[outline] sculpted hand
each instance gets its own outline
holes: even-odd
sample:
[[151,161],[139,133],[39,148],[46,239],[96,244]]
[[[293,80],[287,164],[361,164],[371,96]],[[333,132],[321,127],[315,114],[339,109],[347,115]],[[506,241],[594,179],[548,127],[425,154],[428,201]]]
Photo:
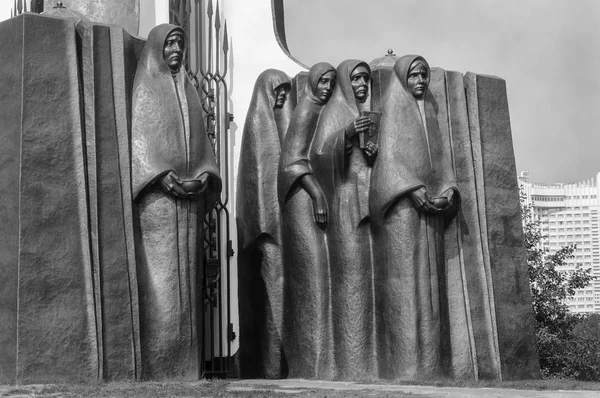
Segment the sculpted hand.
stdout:
[[166,193],[174,197],[178,198],[185,197],[187,194],[181,186],[182,182],[180,178],[172,171],[171,171],[161,178],[160,182],[163,189]]
[[193,180],[187,180],[182,182],[181,187],[186,193],[190,197],[192,197],[203,193],[207,187],[208,175],[206,173],[199,176]]
[[328,218],[328,212],[327,203],[324,195],[322,192],[316,196],[313,200],[313,209],[314,213],[315,221],[319,227],[324,228],[327,226]]
[[455,191],[452,187],[441,194],[441,196],[449,198],[448,199],[448,205],[441,211],[445,211],[452,208],[454,204],[454,197]]
[[367,159],[368,164],[371,165],[373,164],[375,158],[376,158],[378,151],[378,146],[376,143],[372,142],[368,142],[363,150]]
[[371,122],[369,117],[365,116],[360,116],[347,126],[345,130],[347,138],[352,138],[354,135],[368,131]]
[[443,214],[446,226],[454,218],[456,217],[459,211],[460,207],[460,197],[459,193],[456,189],[450,188],[442,194],[448,198],[448,204],[443,210],[442,216]]
[[328,214],[327,201],[318,181],[316,179],[313,174],[306,174],[302,176],[301,183],[304,188],[311,198],[313,203],[313,209],[315,221],[319,227],[324,228],[326,227],[328,219]]
[[414,207],[418,209],[419,211],[428,213],[433,214],[437,213],[439,210],[431,202],[429,198],[425,187],[420,187],[410,192],[410,197],[413,203]]

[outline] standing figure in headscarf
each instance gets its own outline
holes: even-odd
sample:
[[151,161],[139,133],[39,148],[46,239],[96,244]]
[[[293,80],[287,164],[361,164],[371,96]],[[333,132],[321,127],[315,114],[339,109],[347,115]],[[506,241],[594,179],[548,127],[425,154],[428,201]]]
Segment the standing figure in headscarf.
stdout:
[[134,221],[140,316],[140,332],[142,363],[142,378],[148,380],[197,380],[199,376],[197,310],[199,304],[196,289],[198,270],[203,261],[202,223],[205,213],[219,197],[221,183],[213,150],[202,122],[201,105],[197,92],[182,66],[185,58],[187,39],[183,29],[173,25],[161,24],[151,31],[138,63],[134,81],[132,105],[132,187],[135,204]]
[[457,214],[458,192],[452,167],[450,149],[444,146],[436,117],[437,106],[428,90],[430,70],[425,58],[409,55],[397,59],[382,102],[383,108],[378,157],[374,165],[371,178],[370,205],[374,243],[375,283],[378,333],[378,352],[380,377],[392,379],[426,379],[443,376],[447,367],[449,345],[444,258],[444,223]]
[[281,219],[277,191],[277,177],[282,143],[289,123],[294,101],[290,98],[291,80],[283,71],[269,69],[260,74],[255,84],[252,100],[247,114],[242,141],[238,175],[236,208],[239,246],[238,262],[240,317],[240,370],[244,378],[257,377],[280,378],[285,376],[285,366],[282,360],[281,334],[283,303],[283,265],[281,241]]
[[359,146],[359,135],[368,133],[370,125],[369,116],[360,116],[362,111],[371,111],[370,82],[370,69],[367,63],[357,60],[347,60],[338,65],[338,82],[333,94],[321,116],[312,150],[315,173],[323,185],[330,211],[327,233],[330,259],[332,315],[336,379],[355,380],[360,377],[377,377],[375,357],[375,345],[374,302],[370,221],[368,210],[368,197],[370,174],[368,161],[376,157],[377,145],[369,141],[363,151]]
[[334,375],[332,350],[328,253],[325,231],[328,220],[327,202],[321,184],[313,174],[310,157],[310,149],[322,109],[329,99],[335,86],[336,70],[329,63],[317,63],[309,71],[303,95],[292,115],[282,150],[278,176],[278,194],[282,212],[282,234],[284,250],[284,316],[283,324],[284,352],[289,368],[289,378],[332,379]]

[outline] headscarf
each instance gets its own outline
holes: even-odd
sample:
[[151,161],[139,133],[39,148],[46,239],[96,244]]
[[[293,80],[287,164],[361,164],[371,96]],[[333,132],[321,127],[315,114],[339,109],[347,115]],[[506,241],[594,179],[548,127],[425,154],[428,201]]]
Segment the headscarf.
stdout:
[[283,205],[288,197],[290,197],[299,178],[307,174],[313,174],[309,158],[310,148],[320,115],[325,103],[315,95],[320,78],[327,73],[332,72],[336,73],[336,69],[328,63],[322,62],[314,65],[309,71],[304,91],[304,95],[300,100],[292,115],[282,150],[281,158],[278,176],[278,193],[279,201]]
[[[325,191],[329,199],[333,193],[330,189],[334,189],[336,179],[331,170],[341,171],[345,169],[344,162],[346,158],[343,151],[338,151],[331,146],[334,135],[340,135],[342,130],[360,115],[352,86],[351,77],[352,72],[359,66],[365,66],[370,75],[370,67],[366,62],[355,59],[344,60],[338,67],[337,83],[332,95],[321,115],[317,131],[315,135],[312,152],[322,171],[319,175],[323,175],[321,179],[325,178],[324,174],[328,174],[332,179],[323,182]],[[339,144],[344,145],[345,137],[341,135]],[[370,98],[370,86],[369,89],[368,102]],[[332,156],[331,151],[335,152]]]
[[304,93],[307,98],[312,102],[319,105],[324,105],[325,103],[319,98],[315,95],[317,91],[319,81],[322,76],[329,72],[336,72],[336,69],[330,64],[325,62],[321,62],[314,65],[309,71],[306,84],[304,89]]
[[[174,171],[182,179],[196,179],[203,174],[209,174],[208,184],[213,186],[208,190],[217,193],[221,191],[221,183],[212,146],[208,139],[202,119],[201,103],[196,90],[182,67],[174,78],[162,55],[166,38],[175,31],[179,31],[183,36],[186,49],[189,44],[184,30],[175,25],[163,24],[152,29],[139,59],[134,80],[132,103],[132,186],[134,199],[146,187],[170,171]],[[182,64],[188,52],[184,49]],[[210,197],[211,201],[217,198]]]
[[430,72],[429,66],[423,57],[415,55],[407,55],[398,59],[394,65],[394,74],[390,76],[387,89],[383,96],[378,158],[375,162],[371,177],[370,200],[370,213],[373,220],[381,222],[389,208],[406,194],[419,187],[426,187],[429,195],[436,196],[451,188],[457,188],[451,162],[450,149],[444,146],[436,115],[438,106],[428,88],[423,97],[427,130],[425,130],[422,116],[416,99],[408,89],[407,85],[410,68],[414,61],[422,62],[427,68],[428,76]]
[[[239,238],[243,248],[257,239],[260,234],[266,233],[272,236],[277,235],[280,223],[279,206],[277,198],[277,177],[281,147],[280,137],[284,136],[285,132],[278,129],[274,108],[277,96],[275,90],[283,84],[291,84],[290,78],[283,72],[275,69],[267,69],[258,76],[244,126],[239,165],[237,188],[237,204],[238,230]],[[292,95],[288,94],[285,104],[277,113],[282,128],[286,129],[293,109],[293,100]]]

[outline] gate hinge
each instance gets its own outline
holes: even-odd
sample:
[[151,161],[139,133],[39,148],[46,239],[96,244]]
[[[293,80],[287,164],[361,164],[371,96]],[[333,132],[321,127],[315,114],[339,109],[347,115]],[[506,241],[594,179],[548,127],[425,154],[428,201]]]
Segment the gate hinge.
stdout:
[[232,241],[230,240],[228,240],[227,247],[227,252],[230,258],[231,257],[235,254],[233,253],[235,253],[232,246]]
[[228,333],[229,341],[234,341],[236,338],[236,334],[233,329],[233,324],[231,323],[229,323],[228,329]]

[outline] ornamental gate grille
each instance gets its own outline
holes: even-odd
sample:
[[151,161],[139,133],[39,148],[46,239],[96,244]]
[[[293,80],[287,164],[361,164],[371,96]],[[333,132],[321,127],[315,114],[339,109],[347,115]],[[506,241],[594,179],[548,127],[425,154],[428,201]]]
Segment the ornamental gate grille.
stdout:
[[27,1],[21,0],[13,0],[13,7],[11,7],[11,18],[15,16],[20,15],[24,12],[28,12],[40,13],[44,11],[43,0],[31,0],[28,9]]
[[203,271],[199,277],[197,291],[201,294],[198,318],[201,323],[199,337],[201,372],[200,377],[226,377],[231,371],[231,342],[236,338],[231,322],[230,299],[230,259],[233,254],[232,244],[230,238],[230,213],[228,209],[231,182],[229,128],[233,115],[228,112],[229,95],[226,79],[228,68],[229,44],[226,21],[222,25],[218,1],[214,8],[212,0],[170,0],[170,22],[182,26],[188,33],[190,41],[187,70],[195,84],[202,102],[205,126],[214,149],[222,180],[222,193],[219,200],[207,215],[204,221],[205,234],[204,251],[205,255]]

